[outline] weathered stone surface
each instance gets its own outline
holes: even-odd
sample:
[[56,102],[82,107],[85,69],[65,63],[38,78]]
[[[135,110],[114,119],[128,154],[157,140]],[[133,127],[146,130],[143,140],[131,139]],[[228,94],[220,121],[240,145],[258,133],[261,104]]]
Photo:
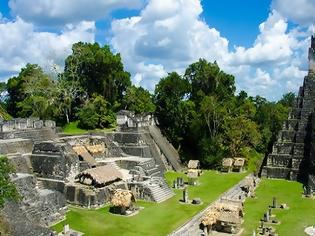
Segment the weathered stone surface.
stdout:
[[2,214],[5,218],[10,229],[10,233],[14,236],[32,236],[36,235],[41,236],[47,236],[51,235],[52,231],[48,228],[42,226],[28,219],[24,211],[20,209],[18,204],[17,203],[9,202],[11,203],[6,203],[4,208],[2,212]]
[[[315,105],[315,76],[310,66],[309,74],[304,79],[303,86],[300,88],[298,96],[286,122],[284,122],[283,127],[278,136],[277,140],[273,146],[272,153],[268,155],[266,165],[262,170],[262,176],[265,176],[273,178],[284,178],[294,180],[299,180],[305,182],[310,171],[308,167],[309,160],[312,159],[313,154],[311,152],[311,141],[312,131],[315,127],[315,122],[312,122],[312,117],[314,113]],[[312,36],[312,42],[310,50],[311,55],[309,55],[310,65],[314,59],[315,45],[315,40]]]
[[100,206],[104,204],[110,200],[110,196],[111,196],[110,192],[111,188],[106,186],[106,187],[94,189],[93,190],[87,187],[77,184],[68,184],[70,185],[66,185],[66,196],[67,202],[84,207],[95,207]]
[[31,153],[33,148],[33,143],[32,141],[27,139],[22,139],[18,138],[16,139],[12,139],[4,140],[0,139],[0,154],[4,154],[15,153],[20,153],[22,154],[27,153]]
[[17,153],[13,154],[8,154],[7,157],[12,165],[13,165],[16,172],[17,173],[26,173],[30,174],[32,173],[32,169],[29,157],[29,154],[26,154]]
[[71,170],[77,166],[79,161],[76,154],[72,150],[71,146],[65,143],[47,142],[43,142],[41,143],[35,144],[33,153],[30,156],[30,158],[33,170],[39,177],[48,178],[54,179],[65,180],[72,174]]

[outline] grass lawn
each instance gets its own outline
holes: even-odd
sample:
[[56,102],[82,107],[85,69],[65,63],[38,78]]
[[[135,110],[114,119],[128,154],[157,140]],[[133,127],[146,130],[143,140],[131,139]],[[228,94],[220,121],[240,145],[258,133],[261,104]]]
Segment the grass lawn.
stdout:
[[256,192],[257,199],[248,199],[245,203],[245,221],[244,226],[245,228],[244,235],[251,236],[254,229],[258,227],[259,221],[263,216],[263,214],[268,208],[268,206],[272,204],[272,198],[276,197],[278,204],[285,203],[289,206],[289,210],[283,210],[279,209],[273,210],[281,224],[275,226],[279,235],[290,236],[304,236],[304,227],[315,225],[315,200],[304,198],[302,198],[302,184],[296,182],[292,182],[284,180],[277,180],[263,179]]
[[[179,201],[182,197],[182,190],[176,190],[176,195],[170,199],[160,204],[149,202],[140,201],[136,204],[145,208],[136,215],[131,217],[127,217],[109,214],[109,206],[96,210],[92,210],[70,207],[70,211],[66,214],[66,220],[54,226],[53,229],[60,232],[64,224],[69,224],[71,228],[84,232],[87,236],[110,235],[148,235],[152,236],[159,235],[164,236],[184,223],[194,215],[206,207],[209,203],[214,201],[220,194],[227,190],[241,180],[246,174],[231,173],[227,174],[221,174],[214,171],[205,171],[203,175],[199,178],[200,186],[188,187],[189,198],[200,197],[205,204],[196,206],[180,204]],[[183,176],[185,174],[170,172],[166,174],[166,178],[169,184],[178,176]]]
[[102,129],[88,130],[82,129],[78,127],[78,122],[80,121],[74,121],[67,124],[62,128],[62,132],[65,134],[70,135],[81,135],[86,134],[90,132],[97,131],[112,131],[116,129],[114,128],[106,129]]

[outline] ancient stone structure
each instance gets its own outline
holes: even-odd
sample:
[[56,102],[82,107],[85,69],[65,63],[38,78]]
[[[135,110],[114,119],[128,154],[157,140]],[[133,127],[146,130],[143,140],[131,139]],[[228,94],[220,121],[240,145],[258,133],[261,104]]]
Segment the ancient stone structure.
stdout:
[[232,171],[239,172],[243,172],[245,167],[245,158],[225,158],[222,160],[221,171],[224,172],[228,172]]
[[[315,99],[315,39],[312,35],[311,40],[311,46],[309,50],[309,70],[308,74],[304,79],[303,85],[299,90],[298,96],[290,113],[287,121],[285,121],[276,141],[273,146],[272,153],[268,155],[266,165],[262,170],[262,176],[265,176],[273,178],[281,178],[306,182],[308,174],[314,168],[309,169],[309,162],[315,159],[312,153],[312,130],[314,130],[314,122],[312,122],[312,117],[314,117]],[[312,177],[310,177],[310,184],[315,187]]]
[[12,178],[24,199],[18,203],[7,203],[0,215],[4,217],[14,235],[50,235],[51,231],[47,226],[63,218],[66,210],[67,203],[87,207],[98,207],[110,201],[115,190],[130,191],[134,198],[158,202],[162,202],[175,195],[164,180],[163,173],[167,170],[181,170],[181,166],[178,153],[161,133],[150,115],[127,117],[129,125],[123,124],[118,131],[105,133],[101,132],[79,136],[57,136],[55,122],[51,121],[43,121],[36,118],[22,119],[15,119],[11,121],[0,121],[0,154],[7,156],[9,160],[15,167],[17,173]]
[[233,162],[234,162],[233,158],[223,158],[222,163],[221,171],[224,172],[228,172],[228,173],[232,171],[233,167]]
[[122,128],[137,128],[150,126],[155,124],[153,116],[150,114],[137,114],[137,115],[133,112],[126,110],[122,110],[117,113],[117,124]]

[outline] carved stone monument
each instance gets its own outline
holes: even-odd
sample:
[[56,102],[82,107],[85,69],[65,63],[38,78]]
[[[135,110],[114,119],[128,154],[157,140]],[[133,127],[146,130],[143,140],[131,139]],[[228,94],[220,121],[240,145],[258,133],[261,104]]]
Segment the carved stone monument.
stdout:
[[189,202],[188,197],[188,189],[186,188],[184,188],[183,193],[183,201],[184,203],[188,203]]

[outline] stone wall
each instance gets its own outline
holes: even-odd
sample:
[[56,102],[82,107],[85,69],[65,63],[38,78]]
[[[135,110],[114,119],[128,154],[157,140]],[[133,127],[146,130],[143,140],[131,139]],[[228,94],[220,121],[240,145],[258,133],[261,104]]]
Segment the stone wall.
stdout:
[[2,212],[10,226],[13,235],[21,236],[22,235],[30,236],[37,235],[50,235],[51,230],[46,227],[52,223],[62,219],[65,212],[66,200],[63,194],[51,190],[39,189],[36,185],[36,178],[34,175],[26,174],[16,174],[12,180],[15,183],[22,198],[19,202],[7,202]]
[[56,126],[56,124],[54,121],[48,120],[42,121],[44,120],[39,120],[39,118],[34,118],[30,117],[32,118],[16,118],[12,120],[6,121],[1,121],[0,124],[0,132],[9,132],[19,130],[36,129],[40,129],[44,127],[53,128],[57,127]]
[[33,173],[32,167],[31,165],[29,155],[31,154],[26,154],[16,153],[14,154],[8,154],[7,157],[11,164],[14,166],[16,174],[17,173],[26,173],[30,174]]
[[1,215],[6,219],[8,226],[10,229],[10,236],[19,236],[23,235],[24,236],[50,236],[52,232],[49,228],[45,227],[44,227],[36,222],[29,220],[26,215],[22,209],[20,209],[19,205],[13,202],[9,202],[7,203],[6,203]]
[[31,153],[30,158],[33,170],[39,177],[55,179],[61,180],[65,180],[78,173],[73,173],[79,164],[79,160],[77,156],[72,149],[71,146],[65,143],[46,142],[42,142],[34,145],[34,149],[32,155]]
[[78,184],[67,184],[66,187],[66,191],[65,195],[68,203],[69,203],[83,207],[98,207],[103,205],[110,200],[110,187],[106,187],[94,189],[90,189],[89,187]]
[[31,153],[33,148],[33,143],[31,140],[25,139],[15,139],[1,140],[0,138],[0,153],[6,155],[4,154],[16,153],[20,153],[22,154],[27,153]]

